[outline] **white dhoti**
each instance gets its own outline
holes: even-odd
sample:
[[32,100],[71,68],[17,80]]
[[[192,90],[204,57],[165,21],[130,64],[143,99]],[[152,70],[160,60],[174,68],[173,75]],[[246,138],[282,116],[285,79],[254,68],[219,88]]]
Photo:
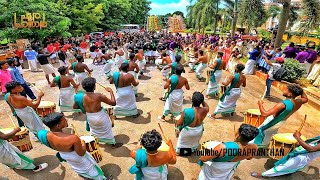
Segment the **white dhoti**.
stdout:
[[320,64],[315,64],[312,69],[307,78],[307,79],[311,81],[315,81],[318,77],[320,74]]
[[38,115],[33,108],[32,108],[28,106],[27,107],[18,109],[16,107],[15,111],[18,117],[23,121],[25,125],[32,133],[37,134],[37,132],[43,129],[45,129],[42,121]]
[[119,70],[119,69],[116,65],[114,61],[110,60],[108,60],[105,65],[103,69],[103,70],[106,75],[108,79],[112,76],[114,72],[118,72]]
[[166,79],[169,78],[169,73],[171,72],[171,68],[170,67],[169,69],[167,64],[166,66],[164,66],[162,70],[161,71],[161,72],[165,79],[166,77]]
[[232,88],[230,91],[230,95],[226,95],[223,101],[219,101],[219,102],[215,110],[214,114],[224,114],[231,113],[235,112],[236,104],[237,101],[240,97],[241,93],[241,89],[239,88]]
[[196,59],[191,57],[188,59],[190,59],[189,64],[188,64],[192,72],[193,71],[195,70],[195,65]]
[[94,113],[89,113],[87,112],[86,114],[89,126],[90,126],[90,134],[98,138],[99,143],[103,143],[114,144],[116,143],[112,130],[112,124],[109,116],[104,109],[101,109],[101,111]]
[[97,53],[95,52],[90,52],[90,57],[93,59],[97,57]]
[[59,103],[61,113],[62,112],[72,112],[73,110],[74,99],[73,98],[75,94],[75,89],[71,86],[64,88],[60,88]]
[[208,65],[203,63],[200,63],[197,67],[195,71],[196,73],[198,78],[201,79],[202,78],[202,74],[204,69],[207,68]]
[[[236,168],[239,163],[240,162],[218,162],[206,161],[208,162],[204,162],[204,163],[198,177],[198,180],[230,180],[233,175]],[[214,149],[218,144],[219,146],[220,142],[214,141],[215,142],[210,142],[210,145],[207,146],[208,149]]]
[[254,66],[256,62],[257,61],[253,60],[249,59],[246,63],[245,65],[245,69],[243,71],[244,74],[247,75],[252,75],[254,72]]
[[127,87],[118,88],[117,90],[116,97],[116,105],[114,108],[114,115],[117,116],[130,116],[137,115],[138,113],[136,104],[136,100],[134,92],[131,86],[127,86]]
[[40,65],[45,75],[49,75],[55,73],[55,70],[53,66],[51,65],[53,64],[46,64],[44,65]]
[[145,167],[141,169],[143,174],[142,180],[167,180],[168,170],[167,165],[161,165],[163,166],[153,167]]
[[[133,75],[135,80],[139,79],[138,78],[138,74],[134,71],[129,71],[127,72]],[[137,86],[132,86],[133,92],[134,90],[135,95],[137,95],[137,94],[138,89]]]
[[155,61],[155,65],[159,66],[162,65],[162,59],[161,58],[157,58]]
[[140,72],[143,72],[144,66],[146,65],[146,61],[144,58],[143,60],[139,61],[141,60],[137,60],[136,63],[138,65]]
[[265,177],[272,177],[284,175],[293,173],[298,171],[302,169],[307,165],[313,160],[320,156],[320,151],[316,151],[318,152],[312,152],[304,154],[301,154],[297,156],[291,158],[285,163],[274,167],[262,173],[262,176]]
[[30,71],[38,71],[37,65],[37,61],[35,58],[34,60],[30,60],[26,61],[28,62],[28,64]]
[[227,68],[230,73],[234,74],[235,72],[235,68],[238,63],[238,62],[234,57],[232,58],[228,61]]
[[194,151],[198,148],[200,139],[201,139],[203,133],[204,127],[203,129],[203,125],[202,125],[195,127],[191,127],[187,126],[181,130],[180,134],[179,135],[177,143],[176,152],[178,153],[180,152],[180,148],[192,148],[193,152]]
[[78,91],[84,91],[84,89],[83,89],[81,84],[84,79],[88,77],[88,76],[87,72],[75,72],[75,81],[80,84],[80,85],[78,89]]
[[59,64],[61,68],[63,66],[67,68],[71,65],[70,64],[69,61],[67,59],[63,62],[62,60],[59,60]]
[[125,60],[125,56],[123,55],[124,56],[120,56],[117,54],[115,58],[116,65],[119,69],[121,65]]
[[163,115],[166,116],[170,113],[174,116],[177,116],[181,114],[183,106],[183,93],[184,93],[182,89],[174,89],[169,95],[165,103]]
[[[265,136],[264,137],[263,141],[261,145],[267,145],[269,144],[271,140],[273,135],[278,133],[278,130],[281,126],[286,120],[283,120],[273,126],[263,131]],[[274,118],[274,116],[270,115],[272,116],[268,116],[265,120],[258,128],[259,128],[266,125],[271,122]],[[252,143],[256,140],[254,139],[249,143]]]
[[[215,82],[209,81],[208,85],[207,94],[209,96],[213,96],[218,94],[219,92],[219,83],[221,79],[222,75],[222,71],[220,70],[216,70],[214,74],[215,78]],[[210,77],[211,76],[207,77],[210,78]]]
[[73,170],[81,176],[91,179],[100,180],[106,179],[101,169],[92,156],[89,152],[86,152],[84,156],[80,156],[74,151],[70,152],[59,152],[60,156],[70,164]]
[[173,62],[177,61],[175,59],[175,52],[170,50],[168,51],[169,53],[170,58],[172,61]]
[[19,169],[26,169],[31,170],[35,168],[36,167],[33,163],[33,160],[25,155],[18,149],[14,146],[6,141],[0,139],[0,163],[4,164],[12,168]]
[[50,56],[50,59],[53,59],[57,57],[56,53],[52,52],[54,53]]

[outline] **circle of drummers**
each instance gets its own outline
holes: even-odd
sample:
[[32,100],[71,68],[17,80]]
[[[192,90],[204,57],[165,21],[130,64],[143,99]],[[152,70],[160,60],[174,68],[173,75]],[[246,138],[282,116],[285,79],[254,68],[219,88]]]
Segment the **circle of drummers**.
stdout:
[[[32,150],[33,146],[30,139],[30,135],[37,137],[41,144],[56,151],[56,157],[62,162],[68,163],[74,171],[83,177],[91,179],[113,179],[104,174],[98,163],[103,159],[103,154],[98,144],[106,144],[113,148],[121,147],[122,143],[116,142],[112,129],[118,116],[132,117],[136,118],[140,116],[136,103],[139,82],[138,79],[144,76],[146,62],[154,62],[162,74],[165,82],[163,96],[158,99],[165,102],[163,112],[158,118],[158,126],[142,135],[136,148],[131,151],[130,155],[136,162],[128,171],[138,179],[167,179],[168,171],[168,164],[176,164],[178,155],[182,156],[199,150],[201,137],[205,133],[202,121],[206,118],[214,119],[218,116],[226,114],[232,116],[236,111],[236,104],[241,95],[241,88],[246,88],[246,78],[243,72],[246,67],[240,63],[230,63],[225,60],[225,52],[221,48],[230,47],[230,42],[224,41],[220,44],[197,43],[191,38],[181,43],[181,35],[174,36],[170,34],[165,40],[169,42],[167,46],[162,42],[155,42],[147,38],[143,44],[139,41],[135,42],[140,36],[127,35],[127,39],[121,44],[114,44],[110,51],[99,57],[92,55],[94,60],[104,65],[104,73],[109,82],[116,87],[116,95],[110,87],[104,86],[90,75],[96,69],[91,69],[83,62],[86,54],[86,46],[79,49],[79,54],[75,57],[76,61],[58,68],[59,75],[50,82],[48,73],[46,76],[52,87],[58,86],[60,92],[58,104],[61,112],[56,112],[56,104],[52,102],[43,100],[44,94],[33,85],[38,92],[38,97],[32,96],[32,92],[16,68],[18,60],[10,59],[1,63],[1,73],[9,71],[13,79],[5,84],[6,93],[4,97],[20,127],[0,129],[0,162],[12,168],[30,170],[37,172],[51,165],[46,163],[37,164],[23,153]],[[278,160],[274,167],[264,172],[251,172],[253,177],[273,177],[293,173],[300,170],[314,159],[320,155],[319,136],[307,140],[300,132],[307,118],[305,117],[301,126],[295,133],[278,133],[279,127],[309,99],[299,85],[289,84],[283,90],[284,100],[276,104],[270,109],[264,109],[264,100],[266,92],[257,103],[258,109],[248,109],[244,116],[244,121],[240,127],[234,128],[235,137],[228,142],[210,141],[201,144],[201,149],[208,149],[223,153],[203,154],[199,157],[200,172],[197,176],[200,180],[219,179],[230,179],[241,161],[255,158],[259,149],[284,149],[282,154],[269,153],[269,158]],[[207,90],[193,92],[191,99],[192,107],[183,109],[184,89],[191,90],[187,79],[183,75],[186,66],[193,73],[200,83],[207,83]],[[85,114],[87,135],[81,135],[73,125],[69,122],[62,112],[77,112]],[[170,114],[174,117],[174,126],[178,144],[173,144],[161,127],[161,123],[167,123],[166,117]],[[209,106],[206,99],[219,97],[219,103],[213,112]],[[96,91],[97,86],[101,86],[107,92],[107,96]],[[239,58],[239,53],[235,51],[229,56],[232,60]],[[222,71],[227,69],[229,73],[226,79],[222,81]],[[9,115],[11,122],[15,125],[15,120]],[[229,153],[229,150],[239,152],[249,153]],[[107,109],[101,104],[108,104]],[[154,45],[159,46],[153,50]],[[73,71],[73,76],[68,75]],[[201,76],[206,73],[206,78]]]

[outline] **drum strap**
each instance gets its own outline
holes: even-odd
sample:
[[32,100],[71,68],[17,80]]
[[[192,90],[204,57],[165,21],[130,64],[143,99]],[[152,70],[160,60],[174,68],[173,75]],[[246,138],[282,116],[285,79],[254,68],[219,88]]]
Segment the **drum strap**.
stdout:
[[73,62],[71,66],[72,66],[73,71],[75,71],[75,68],[77,64],[77,62]]
[[173,62],[171,65],[171,74],[175,74],[176,69],[178,65],[178,63],[177,62]]
[[217,60],[217,65],[214,70],[212,74],[210,76],[210,81],[214,83],[215,81],[216,83],[215,75],[214,74],[217,69],[218,71],[221,65],[221,60],[219,57]]
[[195,117],[195,110],[192,108],[185,108],[184,111],[184,120],[182,125],[178,126],[178,128],[180,131],[187,126],[188,126],[194,121]]
[[240,79],[240,75],[239,73],[235,73],[234,78],[231,84],[227,90],[226,90],[220,99],[220,101],[224,101],[225,96],[230,95],[230,91],[234,88],[239,81]]
[[114,72],[113,75],[113,83],[114,83],[116,88],[120,87],[119,86],[120,72]]
[[54,81],[58,86],[60,90],[61,87],[61,77],[60,76],[56,76],[54,79]]
[[[75,103],[79,106],[82,112],[82,113],[86,114],[86,113],[83,103],[84,93],[77,93],[74,97],[74,99]],[[87,118],[86,116],[86,130],[89,131],[90,131],[90,129]]]
[[143,176],[142,170],[140,170],[148,165],[147,157],[147,153],[145,149],[140,149],[136,151],[136,156],[135,161],[136,159],[136,164],[133,165],[129,170],[130,173],[132,174],[136,174],[136,180],[141,180]]

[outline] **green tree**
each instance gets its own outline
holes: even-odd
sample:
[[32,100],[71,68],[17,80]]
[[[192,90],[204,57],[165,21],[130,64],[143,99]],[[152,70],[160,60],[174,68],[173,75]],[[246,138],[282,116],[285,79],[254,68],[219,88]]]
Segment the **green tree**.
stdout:
[[148,16],[148,12],[151,10],[150,6],[151,2],[147,0],[131,0],[130,3],[131,3],[131,7],[128,14],[127,20],[128,20],[127,22],[131,24],[144,24],[147,16]]
[[239,20],[241,24],[247,26],[250,31],[251,28],[255,28],[260,26],[265,23],[265,22],[267,19],[267,15],[263,4],[261,0],[244,0],[240,2],[240,9],[239,16]]
[[302,12],[304,17],[302,19],[301,23],[301,27],[300,27],[303,33],[306,33],[312,30],[319,28],[320,16],[320,7],[319,0],[303,0],[303,10]]
[[183,18],[185,18],[184,15],[184,13],[180,11],[174,11],[176,12],[172,13],[172,15],[179,15]]

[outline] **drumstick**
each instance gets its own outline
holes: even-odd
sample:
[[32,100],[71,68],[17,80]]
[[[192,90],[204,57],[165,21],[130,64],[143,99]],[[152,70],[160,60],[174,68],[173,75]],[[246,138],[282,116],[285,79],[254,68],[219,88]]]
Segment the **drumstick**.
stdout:
[[78,133],[74,125],[72,123],[71,125],[74,130],[75,135],[79,136],[78,135]]
[[303,121],[298,130],[299,133],[302,129],[306,121],[307,117],[306,113]]
[[96,82],[98,85],[104,88],[105,88],[103,85],[98,82]]
[[32,85],[38,93],[41,92],[33,83]]
[[166,141],[167,140],[168,140],[164,133],[162,128],[159,122],[158,121],[158,125],[162,134]]
[[17,127],[12,118],[8,113],[7,111],[7,114],[9,117],[11,121],[11,123],[15,126],[13,127]]
[[266,86],[263,96],[261,98],[262,101],[265,97],[267,91],[267,87]]
[[204,88],[201,92],[201,95],[205,90]]

